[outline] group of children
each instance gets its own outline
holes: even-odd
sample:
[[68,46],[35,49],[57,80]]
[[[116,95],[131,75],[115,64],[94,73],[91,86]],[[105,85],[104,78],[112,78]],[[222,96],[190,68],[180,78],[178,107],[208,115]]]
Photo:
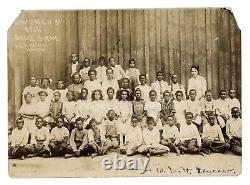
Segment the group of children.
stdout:
[[137,69],[135,60],[129,60],[129,69],[125,72],[120,65],[115,64],[114,58],[109,59],[109,67],[105,65],[106,61],[105,57],[100,57],[99,66],[95,69],[89,66],[91,61],[85,57],[83,64],[79,63],[76,54],[72,54],[72,64],[66,67],[67,89],[63,80],[58,80],[56,91],[50,88],[50,79],[44,78],[37,84],[36,77],[30,77],[30,85],[25,88],[22,95],[23,102],[19,111],[19,115],[16,119],[16,125],[9,138],[9,158],[22,158],[40,156],[44,157],[59,156],[71,157],[104,155],[111,149],[127,155],[144,154],[148,156],[159,155],[173,151],[178,155],[188,153],[205,155],[214,152],[223,153],[227,150],[231,150],[234,154],[241,155],[241,109],[235,90],[230,90],[228,94],[226,90],[220,90],[220,98],[216,100],[212,99],[212,90],[206,90],[202,97],[197,98],[197,89],[190,89],[187,97],[183,85],[178,84],[177,75],[172,75],[170,86],[164,79],[161,71],[157,72],[157,81],[147,86],[147,75],[143,74]]

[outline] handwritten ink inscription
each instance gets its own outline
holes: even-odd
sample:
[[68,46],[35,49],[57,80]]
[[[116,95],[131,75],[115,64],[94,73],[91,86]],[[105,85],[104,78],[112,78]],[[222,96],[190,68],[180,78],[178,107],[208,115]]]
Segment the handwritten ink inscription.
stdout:
[[61,38],[53,31],[59,26],[64,24],[65,23],[65,19],[61,18],[49,19],[40,18],[36,18],[34,19],[19,19],[15,21],[14,26],[17,29],[14,33],[12,38],[15,44],[15,49],[23,51],[32,52],[43,52],[47,50],[50,43],[59,42],[61,41]]

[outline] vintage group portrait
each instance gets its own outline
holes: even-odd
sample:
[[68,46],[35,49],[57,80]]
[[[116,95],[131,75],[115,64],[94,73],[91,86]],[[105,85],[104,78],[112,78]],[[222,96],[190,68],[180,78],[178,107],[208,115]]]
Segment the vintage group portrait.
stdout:
[[147,176],[236,176],[241,174],[242,159],[241,84],[241,32],[232,10],[225,8],[164,8],[160,9],[113,9],[69,10],[22,10],[8,30],[8,139],[9,175],[15,177],[122,177]]

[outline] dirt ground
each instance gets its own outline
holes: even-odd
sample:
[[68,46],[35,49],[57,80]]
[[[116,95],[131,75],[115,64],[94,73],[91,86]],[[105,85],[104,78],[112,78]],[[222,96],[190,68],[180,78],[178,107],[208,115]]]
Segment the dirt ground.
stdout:
[[[176,156],[176,154],[172,153],[159,157],[154,156],[150,158],[149,164],[145,173],[141,175],[139,167],[133,170],[126,169],[122,170],[116,170],[113,168],[109,170],[105,170],[102,166],[102,160],[106,158],[112,161],[116,154],[113,152],[104,156],[98,156],[94,158],[88,157],[73,158],[65,159],[61,157],[51,158],[31,158],[23,160],[13,159],[9,160],[9,175],[12,177],[108,177],[131,176],[221,176],[219,175],[228,176],[233,176],[241,174],[241,156],[236,156],[230,153],[222,154],[211,154],[207,156],[193,155],[184,155]],[[118,157],[126,161],[132,157],[118,154]],[[132,156],[133,159],[137,159],[141,158],[145,161],[147,157],[140,155]]]

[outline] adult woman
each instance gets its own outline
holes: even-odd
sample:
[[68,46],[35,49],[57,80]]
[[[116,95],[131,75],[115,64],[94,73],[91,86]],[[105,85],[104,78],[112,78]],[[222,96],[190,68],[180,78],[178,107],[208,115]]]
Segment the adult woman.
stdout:
[[188,84],[188,94],[191,89],[195,89],[197,94],[197,99],[200,100],[205,94],[206,89],[207,91],[207,82],[205,78],[199,75],[199,66],[197,65],[193,65],[190,70],[192,77],[189,79]]

